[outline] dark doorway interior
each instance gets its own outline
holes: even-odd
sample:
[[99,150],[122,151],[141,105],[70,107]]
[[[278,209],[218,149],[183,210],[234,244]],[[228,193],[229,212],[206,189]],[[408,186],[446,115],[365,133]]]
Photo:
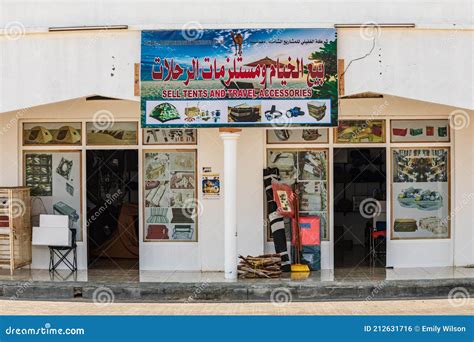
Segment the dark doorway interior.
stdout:
[[131,269],[138,268],[138,257],[139,253],[138,234],[139,225],[138,216],[138,150],[88,150],[86,167],[87,177],[87,212],[88,256],[89,269],[99,268],[104,269]]
[[372,266],[385,267],[386,233],[386,153],[385,148],[335,148],[334,153],[334,264],[336,268],[352,267],[351,268]]

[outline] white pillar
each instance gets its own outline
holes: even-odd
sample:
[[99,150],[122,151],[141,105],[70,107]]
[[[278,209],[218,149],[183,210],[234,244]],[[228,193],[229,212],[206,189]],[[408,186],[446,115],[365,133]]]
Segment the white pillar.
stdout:
[[224,267],[226,279],[237,279],[237,261],[238,257],[237,252],[237,144],[240,133],[222,132],[220,135],[224,144],[224,186],[223,190],[224,196],[224,228],[225,246]]

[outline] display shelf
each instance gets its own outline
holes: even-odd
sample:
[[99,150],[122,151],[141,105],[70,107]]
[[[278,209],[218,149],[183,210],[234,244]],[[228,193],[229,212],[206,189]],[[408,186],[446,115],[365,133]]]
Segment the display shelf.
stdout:
[[7,188],[0,188],[0,264],[9,266],[11,275],[15,269],[31,264],[32,257],[31,246],[32,231],[31,224],[31,212],[30,189],[27,187],[11,187]]

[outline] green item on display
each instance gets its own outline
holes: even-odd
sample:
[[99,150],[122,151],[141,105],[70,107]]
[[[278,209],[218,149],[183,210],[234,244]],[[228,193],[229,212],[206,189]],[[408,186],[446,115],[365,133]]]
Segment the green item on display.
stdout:
[[438,136],[441,137],[446,137],[447,135],[447,127],[438,127]]
[[172,120],[178,119],[181,117],[180,116],[175,106],[169,103],[165,102],[158,105],[153,109],[150,115],[150,117],[151,117],[158,120],[163,123]]
[[410,135],[413,136],[417,136],[423,134],[423,130],[422,128],[416,129],[411,128],[410,131]]

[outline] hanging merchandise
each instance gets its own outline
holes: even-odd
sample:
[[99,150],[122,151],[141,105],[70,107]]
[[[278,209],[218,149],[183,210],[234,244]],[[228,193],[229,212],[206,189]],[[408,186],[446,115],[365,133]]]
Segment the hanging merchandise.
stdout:
[[[299,218],[299,230],[296,224],[296,220],[293,220],[293,228],[292,245],[296,247],[296,232],[299,231],[300,242],[302,263],[308,265],[311,271],[319,270],[321,269],[320,234],[321,219],[317,216],[306,216]],[[296,248],[294,248],[294,252],[296,253]]]
[[[299,228],[301,244],[304,246],[306,245],[310,246],[311,245],[320,245],[320,218],[316,216],[307,216],[299,218]],[[292,244],[295,245],[296,243],[296,236],[295,232],[297,227],[296,226],[296,221],[293,221],[293,229]]]
[[289,272],[291,269],[289,255],[287,249],[287,241],[285,232],[284,217],[277,212],[277,204],[274,199],[273,195],[272,182],[279,180],[279,170],[276,168],[266,168],[263,173],[264,179],[264,185],[266,194],[268,222],[272,234],[276,252],[281,256],[281,268],[283,272]]
[[277,211],[281,216],[288,217],[294,217],[295,211],[293,205],[293,200],[294,194],[290,186],[284,183],[272,182],[273,197],[277,205]]
[[301,258],[303,250],[302,251],[301,237],[299,210],[299,201],[298,190],[296,187],[295,190],[296,196],[292,196],[294,202],[295,214],[293,224],[294,228],[293,232],[294,236],[293,255],[293,262],[291,265],[291,272],[300,272],[308,274],[310,270],[308,264],[301,264]]

